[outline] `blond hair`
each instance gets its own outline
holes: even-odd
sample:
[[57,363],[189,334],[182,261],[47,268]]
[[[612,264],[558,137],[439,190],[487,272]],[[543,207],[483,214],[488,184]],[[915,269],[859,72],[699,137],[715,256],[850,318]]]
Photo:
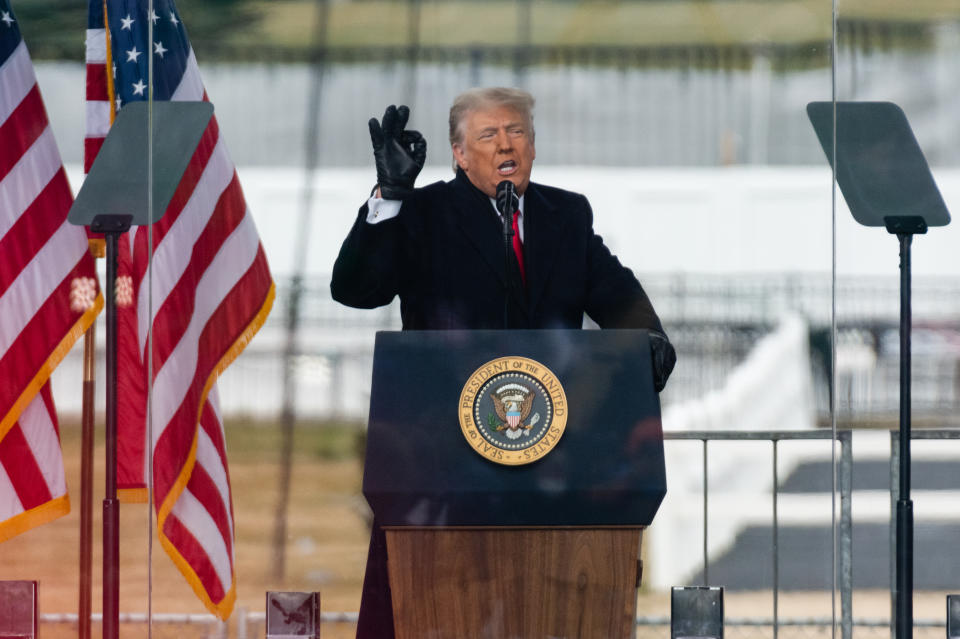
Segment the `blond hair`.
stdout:
[[[530,93],[522,89],[505,87],[471,88],[456,97],[450,109],[449,118],[449,141],[451,146],[463,143],[464,136],[463,123],[468,113],[495,107],[507,107],[517,112],[526,120],[531,142],[535,136],[533,121],[533,110],[535,99]],[[457,170],[457,164],[454,158],[453,169]]]

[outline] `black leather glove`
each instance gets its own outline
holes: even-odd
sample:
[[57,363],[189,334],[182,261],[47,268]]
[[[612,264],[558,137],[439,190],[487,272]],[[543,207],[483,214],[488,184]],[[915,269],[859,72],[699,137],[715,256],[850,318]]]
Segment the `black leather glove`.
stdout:
[[399,106],[391,105],[386,109],[382,119],[382,124],[372,117],[368,122],[374,153],[378,184],[382,197],[386,199],[401,200],[412,194],[415,179],[424,165],[426,154],[426,141],[419,132],[404,130],[409,117],[409,108],[403,105]]
[[665,386],[668,379],[676,363],[676,353],[674,348],[665,335],[656,331],[648,331],[650,345],[654,386],[656,392],[661,392]]

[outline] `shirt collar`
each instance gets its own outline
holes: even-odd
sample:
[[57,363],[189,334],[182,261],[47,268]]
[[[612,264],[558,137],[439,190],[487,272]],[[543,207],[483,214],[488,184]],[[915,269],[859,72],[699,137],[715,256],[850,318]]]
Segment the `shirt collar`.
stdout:
[[[470,182],[466,174],[461,168],[457,167],[455,179],[463,184],[472,190],[477,194],[488,199],[498,217],[500,217],[499,211],[497,210],[495,198],[491,198],[484,193]],[[519,203],[520,219],[523,219],[525,194],[524,195],[519,196]]]
[[[520,211],[520,218],[523,219],[524,205],[524,195],[520,195],[519,198],[518,210]],[[494,210],[497,214],[500,218],[500,214],[497,208],[496,203],[496,198],[488,198]]]

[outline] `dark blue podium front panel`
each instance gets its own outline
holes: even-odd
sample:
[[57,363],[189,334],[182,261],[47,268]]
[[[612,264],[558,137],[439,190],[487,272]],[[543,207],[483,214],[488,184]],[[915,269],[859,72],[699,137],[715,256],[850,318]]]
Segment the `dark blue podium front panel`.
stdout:
[[[363,490],[381,526],[637,526],[650,524],[666,492],[659,400],[653,389],[648,341],[644,330],[534,330],[526,331],[417,331],[377,333]],[[505,466],[486,459],[469,446],[459,423],[460,394],[478,367],[500,357],[525,357],[539,362],[555,374],[566,392],[567,427],[556,446],[547,454],[527,465]]]

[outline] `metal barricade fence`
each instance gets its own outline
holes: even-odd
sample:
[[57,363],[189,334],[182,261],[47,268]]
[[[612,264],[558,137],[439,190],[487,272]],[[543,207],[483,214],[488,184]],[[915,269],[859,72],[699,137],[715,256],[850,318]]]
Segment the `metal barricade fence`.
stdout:
[[[708,431],[664,432],[665,441],[698,441],[702,443],[702,462],[703,544],[702,553],[704,585],[710,585],[709,524],[707,507],[710,499],[709,467],[711,442],[748,442],[769,441],[771,445],[772,498],[770,503],[772,528],[771,553],[773,565],[773,609],[771,617],[729,618],[725,620],[726,636],[741,639],[770,636],[776,639],[803,639],[813,637],[834,636],[834,621],[828,617],[802,617],[780,618],[778,606],[780,591],[778,530],[780,519],[778,508],[779,493],[778,452],[780,442],[820,440],[839,442],[834,493],[840,497],[839,517],[835,526],[837,542],[835,571],[841,602],[839,625],[842,639],[885,638],[891,629],[891,619],[854,618],[852,608],[852,516],[851,507],[853,456],[851,430],[818,429],[810,431]],[[250,639],[263,636],[265,614],[238,607],[230,621],[225,624],[211,615],[158,613],[152,615],[153,637],[192,637]],[[321,617],[325,637],[352,636],[357,619],[356,612],[322,612]],[[42,614],[41,619],[45,637],[73,636],[77,623],[77,614]],[[669,637],[670,620],[668,616],[641,616],[636,619],[638,638]],[[946,620],[915,619],[915,635],[921,639],[943,636]],[[891,507],[895,508],[897,498],[899,445],[896,431],[891,431]],[[913,432],[913,439],[933,440],[960,439],[959,430],[923,430]],[[123,626],[147,624],[147,614],[126,613],[121,615],[120,621]],[[893,570],[894,524],[891,517],[891,570]],[[94,625],[100,624],[101,615],[93,614]]]
[[[265,613],[238,608],[229,623],[223,623],[211,615],[157,614],[153,616],[152,636],[158,639],[183,639],[201,637],[212,639],[263,639],[265,624]],[[833,621],[825,617],[782,618],[778,622],[780,639],[814,639],[833,636]],[[728,618],[725,623],[725,636],[731,639],[767,639],[773,635],[774,621],[769,618]],[[358,613],[329,612],[321,614],[322,636],[326,639],[354,636]],[[77,618],[76,614],[46,614],[41,616],[44,638],[75,637]],[[637,617],[636,639],[666,639],[670,632],[670,618],[666,616]],[[890,622],[886,619],[854,618],[852,622],[853,635],[858,639],[886,639]],[[914,638],[919,639],[941,639],[946,624],[941,620],[921,619],[914,622]],[[121,618],[121,628],[146,623],[146,615],[123,614]],[[99,625],[100,615],[94,615],[95,622]]]
[[[897,572],[896,567],[897,530],[896,511],[900,488],[900,455],[901,451],[899,431],[891,429],[890,434],[891,453],[890,458],[890,494],[891,514],[889,522],[889,557],[890,583],[895,585]],[[910,441],[921,440],[960,440],[960,430],[935,429],[910,431]],[[896,597],[891,589],[891,613],[888,625],[891,639],[896,637],[895,617],[896,603]],[[945,622],[940,626],[945,627]]]
[[836,440],[840,442],[841,450],[835,487],[840,492],[840,517],[837,538],[838,547],[834,559],[837,563],[838,570],[833,570],[832,574],[839,575],[839,589],[841,597],[841,623],[843,639],[852,639],[852,517],[851,504],[852,482],[852,436],[849,430],[835,431],[819,429],[808,431],[708,431],[664,432],[664,440],[690,440],[702,442],[703,546],[703,585],[710,585],[708,540],[709,536],[708,504],[709,500],[709,458],[708,441],[770,441],[772,445],[772,538],[771,553],[773,565],[773,615],[771,620],[772,636],[777,639],[780,627],[779,610],[779,550],[778,543],[779,521],[778,505],[779,489],[778,464],[778,442],[789,440]]

